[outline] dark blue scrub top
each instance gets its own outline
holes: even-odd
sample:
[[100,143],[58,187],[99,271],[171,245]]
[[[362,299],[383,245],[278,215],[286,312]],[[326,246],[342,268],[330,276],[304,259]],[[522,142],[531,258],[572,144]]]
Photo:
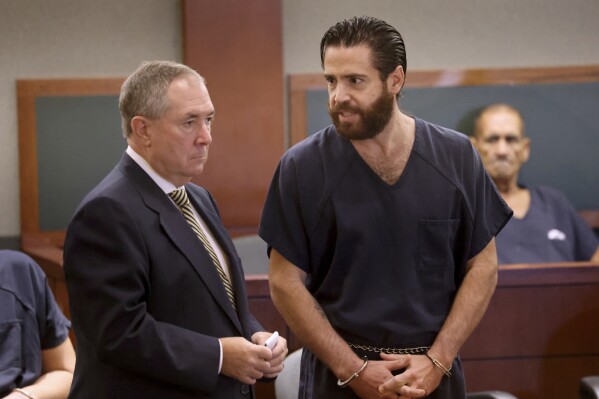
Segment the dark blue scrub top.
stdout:
[[563,193],[551,188],[541,186],[530,189],[531,200],[529,210],[523,219],[513,217],[497,237],[497,253],[500,264],[589,261],[599,245],[599,241],[591,229],[580,217]]
[[41,350],[57,347],[67,339],[70,323],[60,311],[48,286],[45,274],[31,258],[20,252],[5,250],[0,250],[0,397],[7,395],[13,388],[31,385],[41,375],[42,369]]
[[511,213],[484,170],[477,153],[465,135],[416,119],[416,134],[414,146],[402,176],[396,184],[389,186],[365,163],[348,140],[337,134],[332,125],[295,146],[284,155],[273,178],[264,209],[259,234],[269,245],[309,275],[308,289],[321,305],[332,325],[343,338],[354,343],[388,347],[410,347],[430,345],[444,322],[465,273],[467,261],[479,253],[507,222]]

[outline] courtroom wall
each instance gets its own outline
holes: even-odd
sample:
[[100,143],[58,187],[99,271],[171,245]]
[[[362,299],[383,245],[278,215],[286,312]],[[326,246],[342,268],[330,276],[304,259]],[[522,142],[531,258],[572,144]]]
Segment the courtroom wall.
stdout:
[[[15,80],[33,78],[90,77],[119,77],[127,75],[138,66],[141,61],[151,59],[166,59],[181,61],[182,53],[180,5],[178,0],[0,0],[0,122],[0,236],[0,245],[9,246],[20,233],[19,207],[18,138]],[[90,148],[80,148],[82,152],[94,150]],[[121,134],[117,131],[105,134]]]
[[[599,3],[595,0],[529,0],[525,2],[514,0],[379,0],[368,2],[353,0],[283,0],[283,23],[284,69],[286,74],[320,72],[318,48],[320,39],[326,29],[341,18],[364,14],[381,17],[399,28],[407,43],[408,69],[429,69],[519,66],[525,67],[599,64],[599,47],[595,44],[599,33]],[[15,79],[64,77],[127,76],[142,60],[159,58],[181,61],[182,50],[180,4],[178,0],[0,0],[0,143],[0,245],[19,236],[19,217],[18,148]]]
[[596,42],[599,37],[599,2],[595,0],[574,0],[566,2],[558,0],[378,0],[367,2],[360,0],[283,0],[283,16],[285,69],[288,74],[320,72],[319,42],[326,29],[341,19],[364,14],[384,19],[398,29],[406,41],[408,78],[410,69],[446,69],[580,65],[599,64],[599,47]]

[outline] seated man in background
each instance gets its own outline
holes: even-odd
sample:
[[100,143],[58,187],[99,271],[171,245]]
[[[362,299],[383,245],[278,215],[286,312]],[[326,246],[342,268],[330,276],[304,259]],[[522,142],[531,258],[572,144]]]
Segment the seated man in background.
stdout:
[[599,241],[590,228],[579,216],[564,194],[554,189],[542,186],[529,188],[518,183],[518,174],[521,167],[529,159],[530,139],[524,135],[524,121],[518,110],[506,104],[493,104],[482,109],[475,122],[473,143],[479,152],[487,171],[494,181],[501,195],[514,212],[513,217],[496,238],[498,260],[500,264],[521,263],[538,263],[599,260]]
[[17,251],[1,250],[0,255],[0,398],[22,399],[67,398],[71,384],[75,362],[75,353],[68,335],[70,323],[59,309],[48,286],[45,274],[37,264],[28,256]]

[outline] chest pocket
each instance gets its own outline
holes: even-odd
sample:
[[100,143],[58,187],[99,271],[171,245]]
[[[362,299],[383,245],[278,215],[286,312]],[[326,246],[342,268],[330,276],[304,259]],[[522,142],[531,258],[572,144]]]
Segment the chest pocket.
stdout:
[[418,264],[421,271],[440,276],[448,272],[453,273],[454,267],[454,251],[457,231],[459,226],[459,219],[450,219],[448,220],[420,220],[418,228]]
[[8,386],[20,376],[21,370],[22,336],[22,323],[17,320],[7,320],[0,323],[0,386],[4,387]]

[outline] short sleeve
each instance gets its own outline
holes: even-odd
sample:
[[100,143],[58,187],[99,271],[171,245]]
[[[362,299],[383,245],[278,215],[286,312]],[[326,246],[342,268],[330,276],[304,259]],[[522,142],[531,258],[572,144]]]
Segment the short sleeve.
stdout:
[[8,374],[3,374],[0,383],[0,389],[7,388],[11,389],[17,386],[25,386],[34,382],[42,374],[42,350],[53,348],[61,344],[67,339],[70,326],[69,322],[59,309],[48,285],[46,275],[33,259],[22,252],[6,250],[1,250],[0,255],[0,293],[0,302],[2,310],[0,324],[4,324],[4,331],[0,332],[1,338],[5,338],[11,345],[10,352],[2,353],[1,365],[6,365],[6,361],[12,362],[16,368],[8,368]]
[[468,259],[471,259],[483,250],[488,244],[501,230],[509,220],[514,213],[505,202],[499,193],[494,183],[485,170],[479,155],[471,145],[471,175],[465,180],[470,183],[464,189],[472,216],[472,233],[471,242],[468,254]]
[[272,247],[287,260],[307,273],[309,268],[308,252],[308,241],[300,202],[297,172],[293,158],[285,155],[281,160],[273,177],[266,200],[259,229],[259,236],[268,244],[269,252]]
[[[18,254],[13,259],[15,267],[15,286],[19,288],[15,290],[20,300],[36,319],[35,323],[39,332],[39,344],[42,350],[54,348],[64,342],[68,335],[71,324],[60,309],[49,287],[46,275],[39,265],[31,258],[24,254]],[[33,324],[27,323],[26,328],[36,328]]]
[[559,192],[557,193],[562,199],[566,212],[569,216],[574,234],[575,252],[575,261],[589,261],[593,256],[599,245],[599,240],[589,225],[582,219],[563,193]]
[[574,214],[575,219],[574,226],[576,233],[577,261],[589,261],[597,250],[599,246],[599,241],[590,228],[577,214]]
[[71,322],[67,319],[59,308],[52,293],[44,280],[43,291],[39,294],[44,297],[45,306],[42,308],[43,314],[38,311],[38,316],[41,320],[40,325],[40,339],[41,349],[44,350],[54,348],[61,344],[67,339],[69,330],[71,326]]

